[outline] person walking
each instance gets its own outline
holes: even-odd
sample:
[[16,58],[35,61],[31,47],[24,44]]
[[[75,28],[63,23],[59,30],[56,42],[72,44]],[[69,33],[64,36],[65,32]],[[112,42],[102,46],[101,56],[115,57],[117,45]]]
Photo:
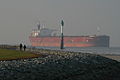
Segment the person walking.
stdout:
[[20,46],[20,51],[22,51],[22,48],[23,46],[21,42],[20,44],[19,48]]
[[26,45],[23,46],[25,52],[26,49]]

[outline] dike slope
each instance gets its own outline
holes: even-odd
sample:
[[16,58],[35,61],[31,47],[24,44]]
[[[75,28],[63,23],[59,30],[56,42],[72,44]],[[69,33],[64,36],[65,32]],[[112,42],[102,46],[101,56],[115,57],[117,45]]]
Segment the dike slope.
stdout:
[[25,59],[9,61],[1,61],[0,64],[0,80],[28,80],[26,79],[33,80],[120,80],[120,63],[114,60],[97,55],[93,54],[85,53],[65,52],[61,51],[43,50],[38,50],[33,52],[33,53],[40,54],[44,54],[45,56],[46,57],[42,57],[30,59]]

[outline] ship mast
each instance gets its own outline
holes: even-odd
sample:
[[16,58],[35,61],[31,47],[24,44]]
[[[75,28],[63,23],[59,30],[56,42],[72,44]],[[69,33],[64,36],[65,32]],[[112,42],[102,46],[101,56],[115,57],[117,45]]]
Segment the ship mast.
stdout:
[[98,26],[97,29],[97,35],[100,35],[100,26]]
[[41,27],[40,24],[40,20],[38,24],[37,27],[38,25],[38,29],[39,31]]

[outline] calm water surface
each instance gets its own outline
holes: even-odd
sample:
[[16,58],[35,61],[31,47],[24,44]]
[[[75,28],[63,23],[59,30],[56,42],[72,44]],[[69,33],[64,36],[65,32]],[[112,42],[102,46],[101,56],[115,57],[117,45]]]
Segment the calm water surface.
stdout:
[[[74,47],[70,48],[66,48],[62,50],[64,51],[68,51],[79,52],[88,53],[92,53],[95,54],[93,53],[97,54],[95,53],[100,54],[113,54],[120,55],[120,47],[112,47],[108,48],[104,47],[93,47],[81,48],[77,48]],[[46,47],[48,48],[44,47],[36,47],[40,49],[41,48],[46,49],[57,50],[61,50],[59,48],[53,47],[52,48]]]

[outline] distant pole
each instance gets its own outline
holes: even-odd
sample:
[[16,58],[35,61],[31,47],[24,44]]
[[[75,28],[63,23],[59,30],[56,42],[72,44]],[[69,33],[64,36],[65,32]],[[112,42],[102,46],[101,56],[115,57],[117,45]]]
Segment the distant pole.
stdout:
[[63,31],[64,21],[62,19],[61,24],[61,44],[60,49],[63,49],[64,47],[64,36]]

